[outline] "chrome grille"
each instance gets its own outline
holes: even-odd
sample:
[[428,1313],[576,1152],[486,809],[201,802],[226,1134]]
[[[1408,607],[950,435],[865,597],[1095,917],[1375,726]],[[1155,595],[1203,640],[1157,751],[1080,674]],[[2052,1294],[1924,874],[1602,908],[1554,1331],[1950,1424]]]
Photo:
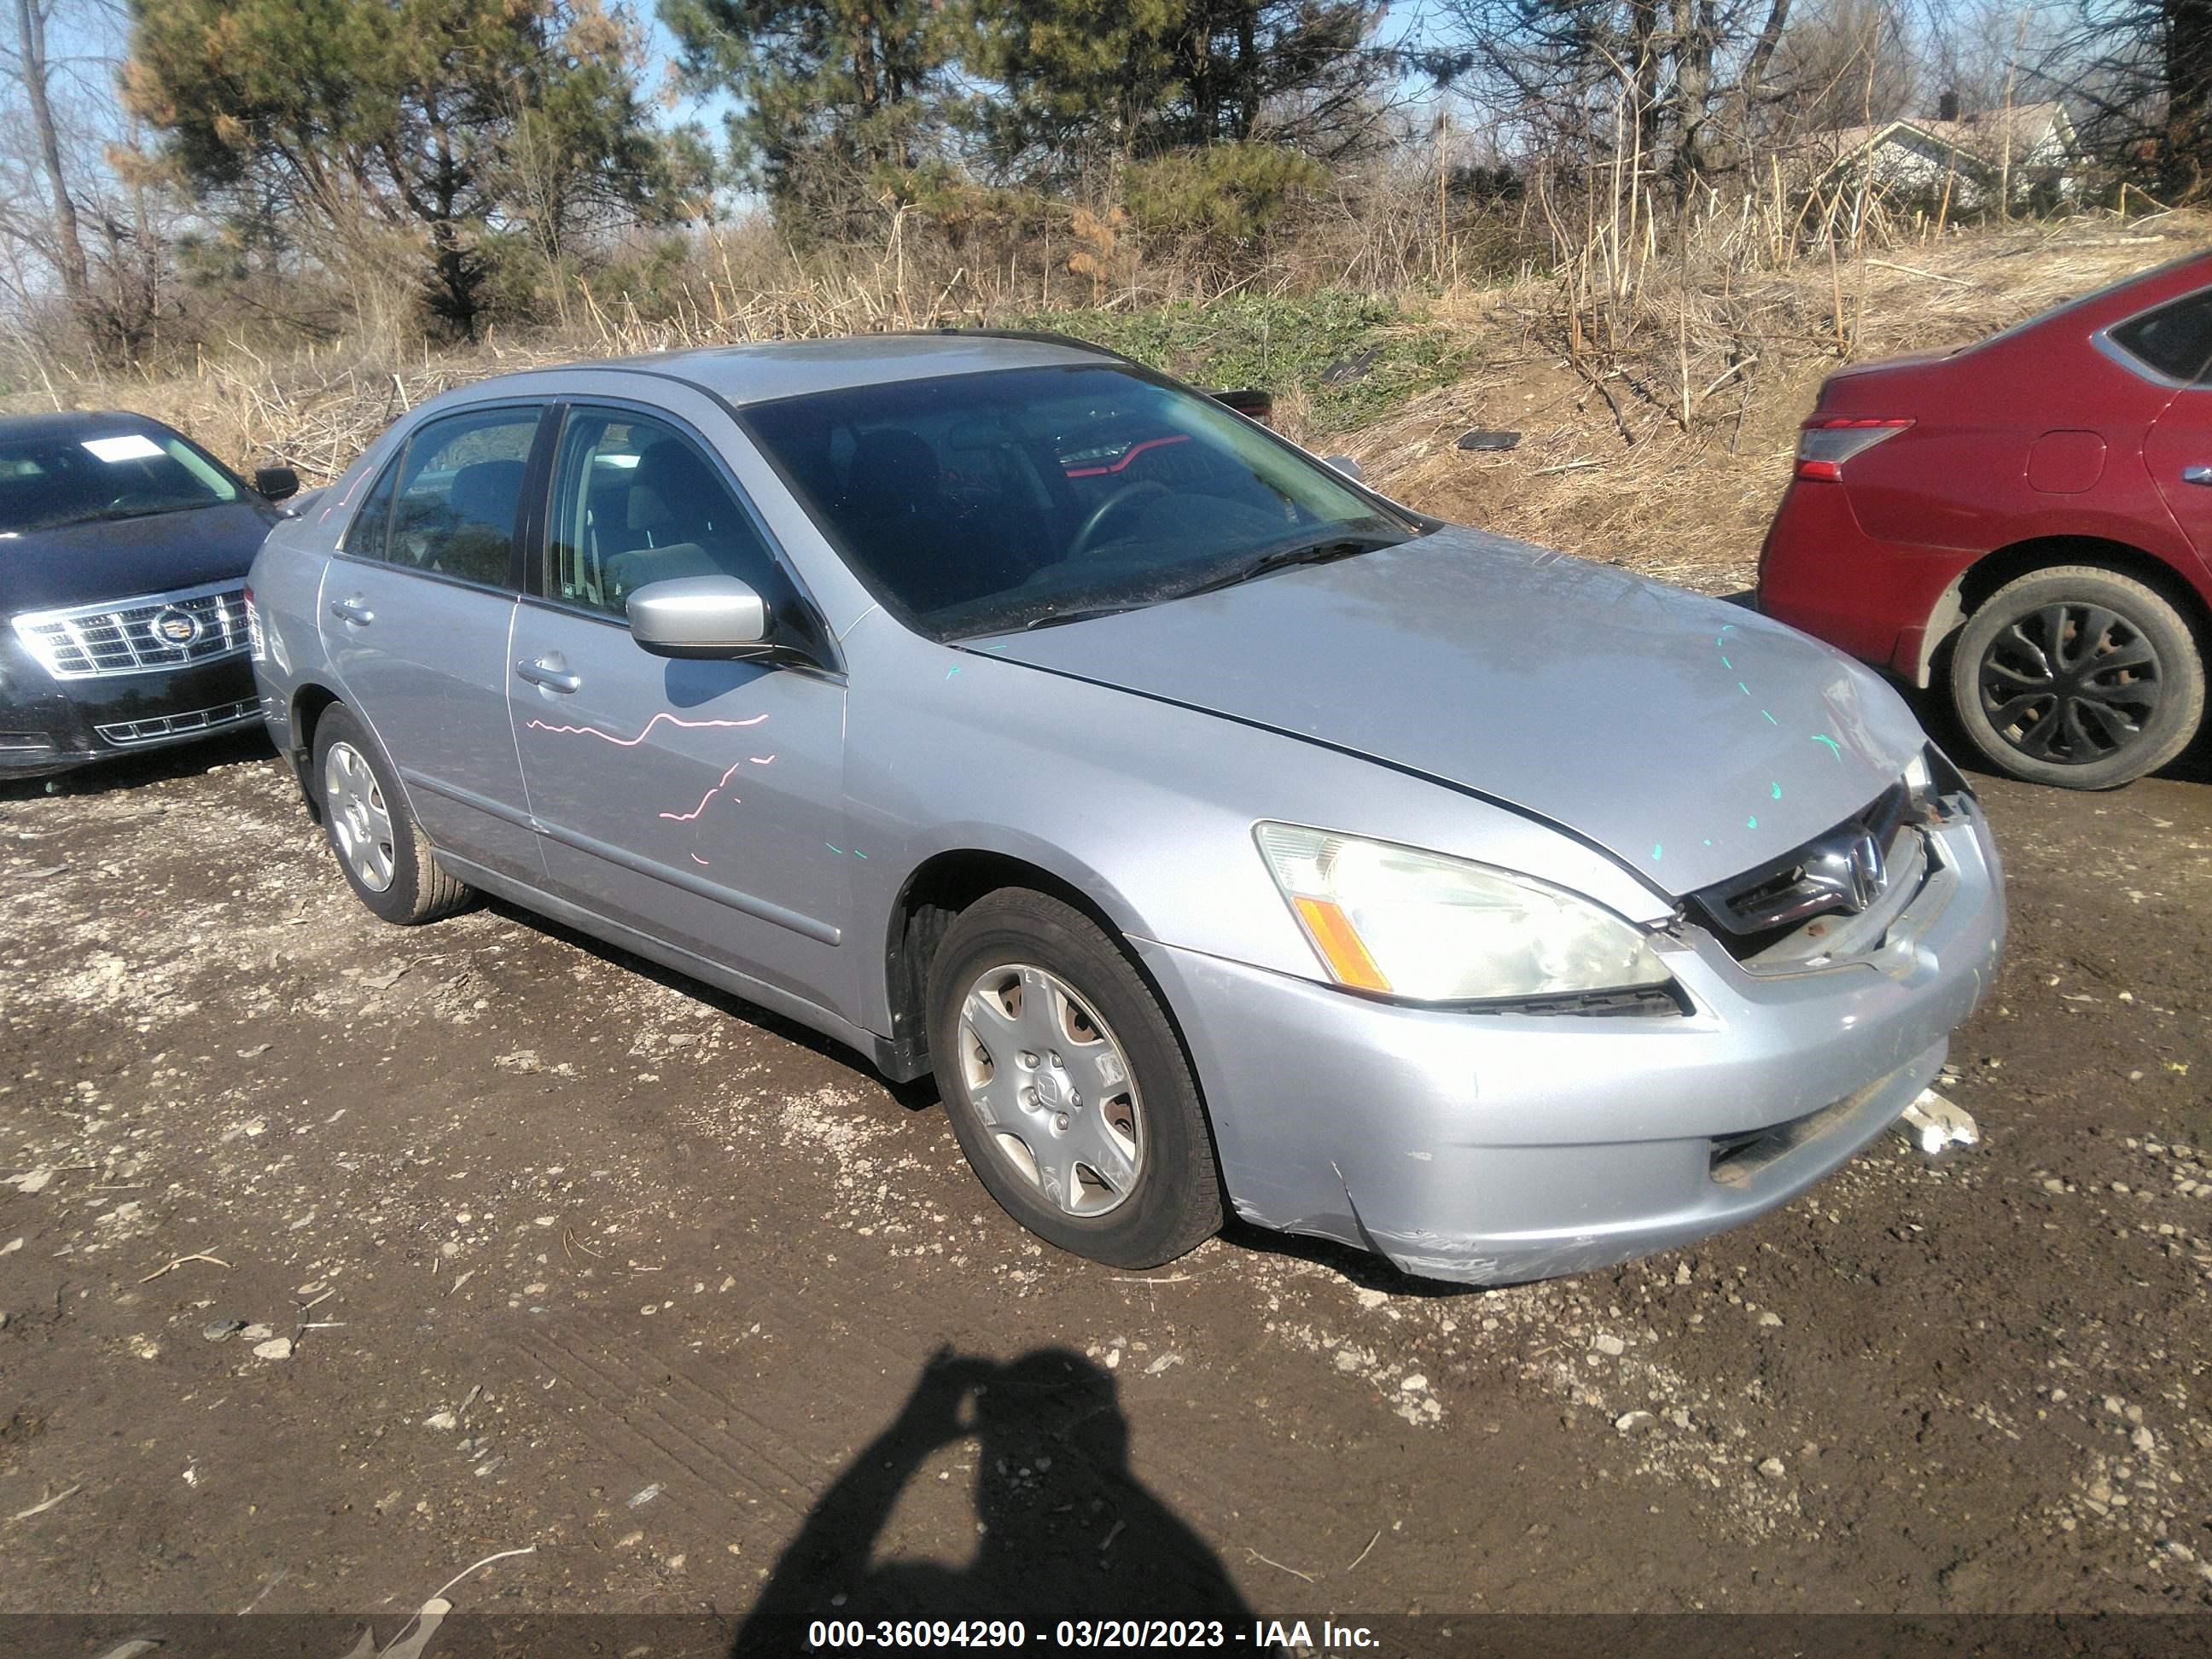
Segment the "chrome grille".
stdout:
[[1695,902],[1739,953],[1761,949],[1779,933],[1828,913],[1856,915],[1875,908],[1901,878],[1917,874],[1909,868],[1912,848],[1899,844],[1911,820],[1911,793],[1902,782],[1893,786],[1861,812],[1783,857],[1695,895]]
[[210,661],[244,652],[249,646],[244,583],[234,581],[126,599],[99,605],[17,614],[11,622],[18,638],[54,678],[64,680],[145,672]]
[[211,708],[135,721],[98,725],[94,729],[99,737],[110,744],[123,746],[150,743],[201,732],[210,731],[257,719],[261,713],[258,699],[246,699]]

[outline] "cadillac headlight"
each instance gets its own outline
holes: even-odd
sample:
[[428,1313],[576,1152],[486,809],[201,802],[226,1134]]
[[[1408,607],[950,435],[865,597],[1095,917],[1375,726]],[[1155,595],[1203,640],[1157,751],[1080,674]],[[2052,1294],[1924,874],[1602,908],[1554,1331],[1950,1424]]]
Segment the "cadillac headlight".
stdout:
[[1255,830],[1259,848],[1284,896],[1330,974],[1341,985],[1420,1001],[1488,1000],[1619,990],[1662,985],[1671,978],[1638,928],[1588,900],[1524,876],[1415,848],[1290,824],[1262,822]]

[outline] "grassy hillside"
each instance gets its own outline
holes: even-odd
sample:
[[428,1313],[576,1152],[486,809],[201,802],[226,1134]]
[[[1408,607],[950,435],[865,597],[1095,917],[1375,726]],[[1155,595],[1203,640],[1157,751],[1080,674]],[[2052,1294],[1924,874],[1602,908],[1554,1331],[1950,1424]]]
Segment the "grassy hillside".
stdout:
[[[2212,217],[2170,213],[2128,223],[2101,216],[1971,230],[1840,259],[1825,252],[1779,266],[1747,261],[1735,241],[1695,237],[1684,254],[1606,259],[1595,246],[1562,270],[1491,284],[1386,293],[1233,294],[1204,302],[938,316],[876,302],[868,294],[758,296],[744,307],[649,325],[594,310],[588,325],[448,352],[334,347],[273,362],[242,353],[177,379],[52,381],[7,400],[15,407],[127,407],[173,422],[243,467],[283,460],[313,483],[334,477],[390,419],[449,386],[548,361],[792,333],[969,323],[1062,331],[1103,343],[1207,387],[1261,386],[1276,393],[1279,426],[1310,447],[1354,454],[1377,487],[1424,509],[1718,592],[1747,585],[1765,521],[1786,480],[1796,429],[1825,374],[1844,362],[1963,344],[2092,288],[2212,244]],[[1474,427],[1519,432],[1519,447],[1505,452],[1461,452],[1455,441]]]

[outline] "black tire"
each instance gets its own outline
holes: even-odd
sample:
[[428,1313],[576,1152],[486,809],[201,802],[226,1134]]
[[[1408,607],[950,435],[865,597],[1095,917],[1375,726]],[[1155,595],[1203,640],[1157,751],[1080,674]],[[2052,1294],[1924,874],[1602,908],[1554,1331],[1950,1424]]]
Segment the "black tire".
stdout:
[[[329,708],[316,722],[311,785],[320,808],[325,834],[342,873],[361,902],[380,919],[399,926],[420,925],[449,915],[470,902],[471,890],[436,865],[430,843],[411,817],[392,763],[366,726],[342,704]],[[329,787],[332,752],[343,746],[364,764],[374,783],[376,801],[388,817],[392,831],[387,849],[391,874],[386,886],[376,887],[357,870],[343,839],[344,830],[332,808]]]
[[[933,1070],[954,1133],[979,1180],[1006,1210],[1037,1236],[1071,1253],[1126,1269],[1153,1267],[1185,1254],[1220,1229],[1224,1212],[1212,1139],[1194,1074],[1177,1034],[1154,992],[1115,941],[1071,906],[1034,890],[1006,888],[979,900],[951,922],[931,963],[928,992]],[[1133,1181],[1103,1214],[1073,1214],[1020,1168],[971,1096],[962,1016],[969,990],[995,969],[1032,966],[1054,977],[1103,1024],[1103,1037],[1123,1055],[1133,1091],[1114,1106],[1137,1119],[1141,1152]],[[1104,1111],[1106,1102],[1079,1100],[1075,1110]]]
[[2166,764],[2185,749],[2198,729],[2206,701],[2202,646],[2189,623],[2168,600],[2142,581],[2097,566],[2061,566],[2035,571],[1996,591],[1968,618],[1952,651],[1949,674],[1952,707],[1967,739],[1993,769],[2024,781],[2090,791],[2118,787]]

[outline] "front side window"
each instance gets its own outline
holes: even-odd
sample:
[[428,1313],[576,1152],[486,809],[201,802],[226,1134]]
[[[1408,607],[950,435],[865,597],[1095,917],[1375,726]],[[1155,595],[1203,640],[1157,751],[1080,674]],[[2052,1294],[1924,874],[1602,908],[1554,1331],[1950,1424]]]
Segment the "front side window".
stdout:
[[2193,385],[2212,384],[2212,290],[2205,290],[2169,303],[2112,328],[2109,337],[2127,354],[2167,380]]
[[411,436],[400,456],[371,489],[347,535],[345,550],[349,554],[488,586],[506,587],[511,580],[511,553],[527,465],[540,416],[537,408],[501,408],[460,413],[428,422]]
[[1094,611],[1164,602],[1304,549],[1390,544],[1414,532],[1334,474],[1209,399],[1115,366],[1012,370],[876,385],[788,398],[747,409],[744,421],[859,575],[911,624],[938,639],[970,637]]
[[153,516],[227,504],[239,501],[243,487],[217,463],[174,434],[148,428],[120,428],[87,437],[77,434],[0,441],[0,536],[57,529],[74,525]]
[[789,590],[755,520],[696,441],[665,421],[619,408],[578,405],[568,412],[556,463],[554,506],[544,592],[555,600],[623,618],[629,595],[651,582],[717,574],[743,580],[768,601],[771,616],[789,609]]

